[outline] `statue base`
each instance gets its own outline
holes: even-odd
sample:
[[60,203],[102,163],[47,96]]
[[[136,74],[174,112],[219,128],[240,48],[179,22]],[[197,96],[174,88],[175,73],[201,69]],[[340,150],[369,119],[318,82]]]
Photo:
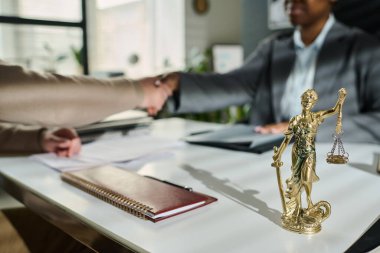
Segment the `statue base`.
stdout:
[[293,215],[289,215],[283,214],[281,218],[283,228],[284,228],[290,231],[302,234],[313,234],[318,233],[321,229],[321,223],[325,220],[330,216],[331,208],[330,204],[325,201],[321,201],[311,207],[306,209],[301,209],[298,216]]

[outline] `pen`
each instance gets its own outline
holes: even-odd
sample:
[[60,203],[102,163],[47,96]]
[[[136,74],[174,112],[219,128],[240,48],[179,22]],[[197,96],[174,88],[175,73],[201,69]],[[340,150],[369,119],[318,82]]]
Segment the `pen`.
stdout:
[[191,192],[194,190],[190,187],[186,186],[182,186],[168,181],[159,179],[151,176],[145,175],[143,176],[160,182],[161,182],[174,186],[179,188],[184,189]]
[[201,134],[212,132],[214,131],[212,130],[201,130],[203,131],[192,132],[187,135],[191,136]]

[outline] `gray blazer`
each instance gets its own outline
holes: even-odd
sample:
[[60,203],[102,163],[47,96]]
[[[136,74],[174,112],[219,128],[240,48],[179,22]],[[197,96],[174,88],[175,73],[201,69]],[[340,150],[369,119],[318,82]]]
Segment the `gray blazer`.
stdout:
[[[335,105],[339,88],[345,87],[348,93],[343,109],[343,128],[345,132],[343,141],[356,142],[380,143],[380,44],[377,39],[357,29],[348,27],[336,21],[328,34],[318,56],[314,83],[314,87],[320,97],[313,110],[322,110],[330,108]],[[251,104],[250,122],[254,125],[268,124],[282,121],[280,113],[280,103],[287,79],[295,62],[295,54],[292,33],[288,32],[287,34],[280,34],[267,39],[255,50],[242,67],[226,74],[207,74],[203,75],[182,73],[180,79],[180,84],[176,112],[203,112],[223,108],[230,105]],[[322,141],[332,141],[331,136],[335,129],[336,117],[328,118],[321,126],[317,138]],[[293,98],[301,100],[297,97]]]

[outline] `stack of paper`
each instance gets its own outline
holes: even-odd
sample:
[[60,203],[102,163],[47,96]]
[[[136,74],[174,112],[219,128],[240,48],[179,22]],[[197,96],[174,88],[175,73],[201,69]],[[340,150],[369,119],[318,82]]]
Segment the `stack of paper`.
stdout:
[[81,137],[90,134],[102,132],[106,130],[129,129],[133,128],[137,126],[146,125],[151,123],[153,119],[145,112],[137,110],[126,110],[128,111],[121,112],[110,116],[101,121],[97,122],[87,125],[75,128],[76,130]]
[[143,136],[139,135],[137,136],[127,136],[115,139],[97,141],[95,142],[83,145],[82,149],[79,155],[69,158],[58,157],[54,154],[40,154],[31,156],[31,158],[39,161],[59,171],[64,171],[90,167],[97,165],[102,165],[111,163],[123,165],[123,164],[133,162],[134,167],[145,162],[165,158],[171,155],[171,149],[180,147],[184,145],[184,142],[171,140],[145,135]]

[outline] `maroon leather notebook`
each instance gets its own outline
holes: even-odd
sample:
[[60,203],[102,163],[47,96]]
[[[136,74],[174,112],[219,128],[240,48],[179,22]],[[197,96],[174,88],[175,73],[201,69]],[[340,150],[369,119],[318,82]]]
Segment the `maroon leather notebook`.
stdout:
[[108,165],[89,169],[74,171],[64,172],[60,175],[63,180],[124,210],[140,218],[149,220],[156,222],[208,204],[218,200],[217,199],[207,195],[192,191],[167,183],[140,175],[132,172]]

